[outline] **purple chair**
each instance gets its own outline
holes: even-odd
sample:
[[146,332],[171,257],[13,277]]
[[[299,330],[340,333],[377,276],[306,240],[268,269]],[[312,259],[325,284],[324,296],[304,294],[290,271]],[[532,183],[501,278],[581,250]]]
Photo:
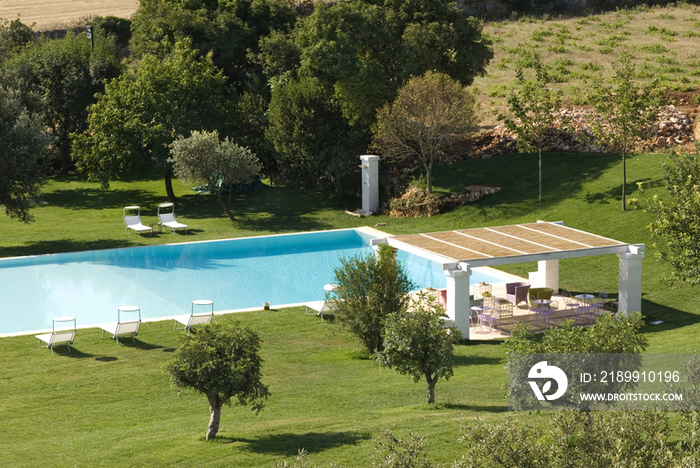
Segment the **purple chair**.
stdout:
[[524,282],[518,282],[516,283],[506,283],[506,299],[510,302],[515,306],[519,306],[517,305],[524,301],[527,302],[529,290],[531,286],[530,283]]

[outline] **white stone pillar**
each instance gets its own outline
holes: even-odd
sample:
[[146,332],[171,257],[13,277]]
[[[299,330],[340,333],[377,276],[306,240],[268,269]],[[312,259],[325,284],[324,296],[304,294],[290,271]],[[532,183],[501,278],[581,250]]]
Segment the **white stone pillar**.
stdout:
[[379,175],[378,168],[379,156],[373,155],[360,155],[361,163],[360,168],[362,168],[362,213],[367,214],[377,212],[379,208]]
[[[546,260],[544,261],[538,261],[538,271],[536,275],[537,283],[536,285],[531,283],[533,287],[541,287],[553,289],[555,295],[559,292],[559,260]],[[563,221],[549,223],[563,226],[564,225]],[[537,220],[538,223],[544,223],[547,221]]]
[[444,272],[447,277],[447,314],[449,318],[454,321],[454,326],[463,333],[464,339],[469,339],[469,319],[471,310],[470,297],[470,282],[471,270],[467,265],[461,269],[445,270]]
[[618,254],[619,262],[618,310],[620,313],[629,313],[635,311],[641,311],[642,287],[642,261],[644,257],[644,244],[640,246],[630,246],[630,251],[625,253]]
[[558,294],[559,290],[559,260],[547,260],[545,261],[538,261],[538,278],[542,283],[542,287],[554,289],[554,294]]

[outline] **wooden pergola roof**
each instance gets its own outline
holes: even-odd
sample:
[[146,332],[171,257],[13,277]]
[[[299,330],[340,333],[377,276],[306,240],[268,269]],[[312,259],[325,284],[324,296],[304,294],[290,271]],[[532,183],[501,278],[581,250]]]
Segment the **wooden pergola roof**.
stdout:
[[467,263],[473,267],[525,262],[610,254],[624,253],[636,248],[636,246],[564,226],[560,223],[538,222],[534,223],[439,232],[433,233],[405,235],[387,238],[389,244],[402,250],[406,250],[421,256],[435,259],[443,263],[443,268],[450,268],[449,263]]

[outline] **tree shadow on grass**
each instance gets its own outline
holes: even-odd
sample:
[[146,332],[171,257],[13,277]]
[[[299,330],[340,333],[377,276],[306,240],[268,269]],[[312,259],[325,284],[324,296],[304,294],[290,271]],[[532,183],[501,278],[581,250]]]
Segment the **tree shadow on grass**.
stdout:
[[460,366],[487,365],[496,365],[502,362],[502,358],[492,357],[475,356],[473,355],[469,356],[455,355],[453,359],[453,364],[455,367]]
[[[517,217],[528,214],[532,211],[532,204],[538,200],[539,185],[537,181],[538,154],[512,153],[481,160],[471,160],[437,166],[432,177],[443,188],[451,193],[464,192],[465,186],[485,184],[499,185],[503,187],[499,192],[483,198],[472,204],[474,208],[494,216],[505,217]],[[554,193],[578,193],[585,182],[596,179],[612,166],[619,164],[619,156],[609,154],[543,153],[542,177],[543,185],[543,200],[541,205],[544,209],[550,204],[559,203],[561,196],[550,195]],[[614,195],[619,196],[619,190]]]
[[303,434],[279,434],[264,436],[254,439],[246,439],[231,437],[216,438],[225,443],[233,443],[240,442],[246,444],[244,449],[256,453],[260,453],[291,457],[296,456],[301,447],[310,453],[316,453],[346,445],[356,445],[361,441],[372,438],[368,433],[354,431],[350,432],[311,432]]
[[[640,330],[644,333],[654,333],[682,328],[700,323],[700,316],[692,313],[669,307],[642,298],[642,314],[644,317],[645,326]],[[661,321],[659,325],[651,325],[651,322],[656,322]]]
[[66,239],[51,240],[34,242],[16,246],[3,247],[3,256],[8,257],[15,257],[31,255],[37,255],[53,253],[63,253],[80,251],[99,250],[138,246],[140,245],[125,239],[103,239],[92,241],[78,241]]
[[165,197],[156,195],[152,192],[139,190],[105,190],[97,188],[75,188],[77,189],[57,190],[46,194],[41,197],[42,200],[50,205],[76,210],[87,209],[107,209],[122,208],[126,206],[137,205],[142,206],[142,216],[146,210],[148,215],[152,212],[155,216],[157,205],[166,201]]
[[476,412],[499,413],[503,413],[509,411],[509,407],[507,405],[501,406],[488,406],[476,405],[460,404],[446,403],[444,404],[440,404],[441,407],[448,410],[454,410]]

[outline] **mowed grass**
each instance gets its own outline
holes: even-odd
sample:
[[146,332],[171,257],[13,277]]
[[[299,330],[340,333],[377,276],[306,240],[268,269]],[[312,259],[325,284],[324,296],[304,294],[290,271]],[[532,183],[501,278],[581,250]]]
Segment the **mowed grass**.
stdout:
[[302,308],[216,316],[215,320],[238,320],[259,330],[263,338],[264,379],[272,394],[265,409],[258,415],[241,406],[224,407],[221,430],[215,441],[208,443],[203,439],[209,416],[206,398],[193,392],[176,393],[162,368],[179,342],[171,322],[144,323],[135,345],[123,339],[121,347],[95,329],[81,330],[70,354],[60,347],[54,357],[47,349],[36,350],[36,340],[30,336],[0,340],[3,364],[0,407],[0,457],[7,466],[31,466],[50,460],[61,466],[205,466],[268,467],[285,458],[295,456],[302,447],[311,453],[315,463],[326,465],[333,461],[342,461],[345,466],[367,466],[378,428],[390,428],[398,434],[419,433],[431,439],[431,455],[444,462],[459,455],[459,447],[454,444],[462,424],[477,417],[491,420],[503,414],[507,406],[503,396],[502,347],[491,344],[457,346],[456,377],[437,386],[438,405],[425,405],[425,386],[389,370],[382,370],[331,322],[304,315]]
[[[163,366],[179,343],[171,322],[145,323],[135,346],[126,339],[121,347],[95,329],[79,330],[72,354],[60,348],[54,357],[31,336],[0,338],[3,365],[0,375],[0,458],[9,466],[31,466],[47,459],[68,466],[271,466],[305,447],[314,465],[370,466],[369,458],[374,452],[373,439],[383,427],[403,437],[414,431],[427,439],[429,457],[436,462],[449,462],[464,453],[458,441],[461,425],[478,418],[499,422],[507,412],[502,348],[497,342],[458,345],[454,378],[438,382],[436,406],[425,405],[425,385],[377,366],[352,338],[339,331],[333,321],[305,315],[302,308],[216,316],[216,320],[238,320],[260,331],[263,339],[264,379],[272,393],[265,410],[256,416],[248,408],[225,407],[219,439],[209,444],[203,440],[209,413],[205,397],[188,391],[179,395],[170,387]],[[166,233],[139,237],[124,230],[120,212],[125,205],[139,203],[145,208],[144,222],[155,221],[155,205],[165,200],[162,180],[119,182],[107,193],[73,176],[53,181],[35,209],[36,223],[28,226],[0,217],[2,255],[37,254],[55,250],[119,247],[387,223],[379,228],[393,234],[426,232],[538,221],[563,221],[565,225],[626,242],[647,244],[643,278],[643,312],[648,321],[663,320],[663,325],[644,327],[652,352],[687,352],[697,350],[700,310],[696,291],[689,288],[673,289],[660,281],[669,268],[654,259],[656,250],[646,228],[654,215],[638,208],[620,211],[621,160],[615,155],[577,154],[545,154],[543,160],[543,203],[537,203],[537,155],[512,154],[438,167],[434,178],[438,192],[460,191],[466,184],[485,183],[502,185],[504,189],[475,203],[429,218],[350,217],[343,210],[356,208],[361,201],[277,186],[234,196],[234,209],[240,220],[231,223],[211,197],[196,194],[176,182],[180,202],[177,207],[178,216],[192,227],[187,235]],[[617,292],[618,260],[615,255],[560,261],[561,287],[577,292]],[[642,155],[628,160],[628,196],[643,206],[652,195],[664,193],[660,172],[664,155]],[[508,271],[526,276],[537,264],[508,265]],[[546,426],[546,415],[520,414],[519,418]]]
[[494,41],[494,57],[488,66],[485,76],[476,78],[472,87],[482,108],[484,123],[495,124],[497,115],[508,111],[507,98],[514,89],[518,89],[515,73],[518,64],[526,51],[534,51],[539,54],[555,81],[553,87],[563,90],[565,103],[578,105],[586,104],[586,95],[592,83],[600,77],[609,82],[614,72],[610,65],[625,50],[631,52],[634,57],[638,79],[644,83],[658,78],[659,86],[677,91],[690,92],[700,87],[700,55],[696,49],[700,35],[700,6],[683,3],[664,7],[641,7],[593,15],[553,18],[548,15],[539,18],[526,16],[513,20],[485,22],[484,30]]

